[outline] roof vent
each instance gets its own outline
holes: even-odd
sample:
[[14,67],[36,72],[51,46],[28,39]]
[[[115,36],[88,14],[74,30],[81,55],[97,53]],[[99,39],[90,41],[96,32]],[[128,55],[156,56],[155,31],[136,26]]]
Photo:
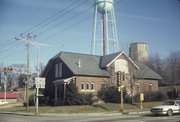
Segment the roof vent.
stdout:
[[78,67],[81,67],[81,60],[79,58],[78,63]]

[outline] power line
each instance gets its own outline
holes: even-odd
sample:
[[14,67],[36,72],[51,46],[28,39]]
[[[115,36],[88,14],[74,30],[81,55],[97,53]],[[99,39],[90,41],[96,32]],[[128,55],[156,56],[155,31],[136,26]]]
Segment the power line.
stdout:
[[[33,29],[35,29],[37,27],[46,22],[64,11],[73,5],[73,4],[75,4],[81,0],[77,0],[69,5],[64,7],[63,9],[62,9],[53,15],[47,18],[48,18],[38,24],[29,29],[26,31],[20,34],[25,34],[25,33],[28,33],[29,31],[31,31],[31,34],[33,32]],[[5,45],[10,45],[12,42],[10,42],[14,40],[14,38],[10,39],[9,41],[7,41],[6,42],[0,45],[0,47]],[[13,42],[13,43],[15,43]],[[9,44],[9,43],[11,43]],[[31,30],[32,30],[32,31]]]
[[68,27],[60,31],[58,31],[58,32],[51,35],[44,39],[42,40],[45,41],[60,34],[61,33],[62,33],[80,24],[93,17],[94,16],[90,16],[86,18],[81,20],[82,21],[79,21]]
[[12,49],[17,46],[17,43],[13,44],[15,45],[11,45],[7,46],[1,50],[0,54],[1,54],[10,50],[11,49]]
[[0,57],[1,59],[10,58],[8,57],[15,55],[13,56],[17,56],[14,54],[25,52],[23,51],[27,49],[25,48],[22,49],[18,51],[13,52],[8,55]]
[[[30,29],[25,32],[26,33],[30,31],[31,30],[33,30],[29,33],[33,33],[43,27],[48,25],[50,23],[62,17],[63,16],[65,15],[63,15],[58,17],[57,18],[56,16],[62,13],[72,6],[80,1],[81,0],[78,0],[65,7],[64,8],[53,15],[49,17],[40,23],[36,25]],[[47,23],[43,25],[42,25],[43,23]],[[56,18],[54,18],[55,16]],[[41,24],[42,26],[40,26]],[[39,26],[41,27],[38,27]]]
[[63,24],[69,21],[72,21],[72,19],[77,17],[84,13],[85,12],[92,8],[93,7],[90,7],[88,8],[83,11],[79,12],[79,13],[72,16],[59,23],[52,26],[43,31],[39,32],[41,33],[35,34],[38,36],[44,33],[53,29],[54,28],[58,27],[58,26]]

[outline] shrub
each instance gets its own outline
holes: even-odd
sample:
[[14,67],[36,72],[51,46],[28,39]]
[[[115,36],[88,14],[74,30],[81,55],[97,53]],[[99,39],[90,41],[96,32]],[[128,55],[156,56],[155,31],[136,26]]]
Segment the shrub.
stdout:
[[98,97],[102,100],[107,103],[119,103],[120,99],[120,94],[117,88],[118,87],[112,86],[107,86],[106,88],[102,88],[99,92],[98,90]]
[[45,106],[49,105],[50,98],[47,96],[45,97],[39,97],[39,105],[41,106]]
[[85,94],[87,93],[82,93],[81,95],[80,93],[81,105],[90,105],[94,102],[93,99],[93,95],[91,93]]
[[76,88],[75,84],[71,83],[67,85],[66,90],[64,105],[89,105],[93,103],[93,95],[89,93],[89,94],[82,93],[82,94],[79,93],[77,87]]
[[[29,96],[29,105],[27,106],[35,106],[35,95],[33,94]],[[25,102],[22,104],[25,106],[28,104]]]
[[[160,101],[163,101],[167,99],[167,95],[159,91],[155,91],[157,92],[145,92],[144,95],[144,102]],[[140,100],[140,94],[138,94],[134,96],[134,98],[135,102],[139,102]]]
[[[49,97],[39,97],[39,106],[47,106],[49,103]],[[30,94],[29,101],[29,106],[35,106],[36,102],[36,95],[32,94],[31,96]],[[26,104],[28,103],[24,102],[23,105],[26,106]]]
[[80,105],[81,103],[80,98],[80,94],[79,94],[76,86],[74,85],[76,84],[71,83],[67,85],[66,88],[65,99],[64,104],[67,105]]
[[168,91],[167,94],[168,98],[171,99],[177,99],[178,97],[178,90],[176,89],[171,90],[173,91]]

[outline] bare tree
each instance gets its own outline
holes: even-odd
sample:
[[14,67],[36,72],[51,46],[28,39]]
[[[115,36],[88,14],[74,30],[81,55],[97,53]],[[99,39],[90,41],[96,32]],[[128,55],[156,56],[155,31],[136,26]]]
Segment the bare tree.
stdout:
[[165,76],[165,72],[164,72],[166,69],[166,64],[164,59],[162,59],[162,57],[157,53],[154,54],[149,57],[149,61],[147,63],[148,66],[153,70],[163,77],[163,80],[160,80],[159,83],[160,87],[162,85],[167,85],[168,80],[167,80]]
[[180,51],[173,51],[175,52],[171,52],[169,56],[166,60],[166,71],[165,71],[166,73],[166,77],[170,83],[171,86],[173,86],[177,84],[180,78],[179,74],[180,70]]

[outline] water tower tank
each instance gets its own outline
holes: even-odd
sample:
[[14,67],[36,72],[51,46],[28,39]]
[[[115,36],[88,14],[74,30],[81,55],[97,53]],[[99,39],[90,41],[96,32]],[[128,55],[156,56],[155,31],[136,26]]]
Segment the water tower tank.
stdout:
[[97,9],[99,13],[104,14],[106,13],[107,10],[107,13],[111,11],[113,7],[114,1],[112,0],[96,0],[95,5],[97,5]]

